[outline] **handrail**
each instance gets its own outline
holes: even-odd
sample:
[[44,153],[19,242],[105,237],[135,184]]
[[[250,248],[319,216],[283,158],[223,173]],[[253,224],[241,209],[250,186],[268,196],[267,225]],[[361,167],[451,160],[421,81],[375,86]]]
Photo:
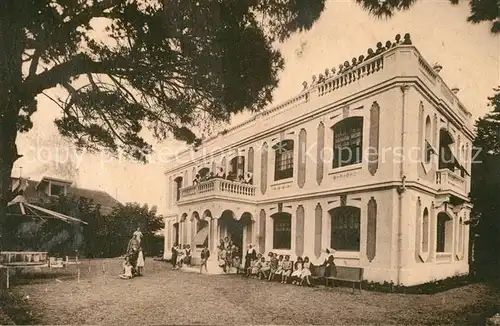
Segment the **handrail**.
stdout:
[[216,179],[200,182],[199,184],[190,186],[184,187],[180,189],[180,200],[195,196],[198,194],[214,193],[218,193],[231,194],[245,196],[255,196],[256,192],[256,186],[248,184],[221,179]]

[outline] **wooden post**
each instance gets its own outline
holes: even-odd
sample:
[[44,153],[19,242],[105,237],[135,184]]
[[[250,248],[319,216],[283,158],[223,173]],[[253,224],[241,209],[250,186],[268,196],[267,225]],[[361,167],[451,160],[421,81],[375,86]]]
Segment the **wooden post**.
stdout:
[[6,287],[8,290],[10,286],[9,282],[10,283],[9,267],[6,267]]
[[88,272],[90,276],[91,270],[91,261],[89,257],[88,263],[89,261],[88,268]]
[[105,268],[104,261],[102,261],[102,273],[105,274]]
[[76,260],[77,270],[77,283],[80,283],[80,269],[79,265],[78,254],[75,259]]

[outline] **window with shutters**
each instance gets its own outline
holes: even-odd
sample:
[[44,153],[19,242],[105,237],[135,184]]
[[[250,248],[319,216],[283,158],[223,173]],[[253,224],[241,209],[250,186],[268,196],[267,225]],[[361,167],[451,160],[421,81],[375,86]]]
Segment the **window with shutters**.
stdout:
[[361,212],[360,208],[351,206],[341,206],[330,210],[331,220],[331,248],[341,251],[360,251],[360,218]]
[[284,140],[274,145],[273,148],[275,151],[275,175],[274,180],[276,181],[293,177],[294,151],[294,140]]
[[273,220],[273,249],[291,249],[291,214],[285,213],[278,213],[272,216]]
[[334,154],[333,163],[333,168],[337,168],[354,164],[361,163],[362,160],[363,117],[351,117],[342,120],[333,126],[334,139],[333,150]]

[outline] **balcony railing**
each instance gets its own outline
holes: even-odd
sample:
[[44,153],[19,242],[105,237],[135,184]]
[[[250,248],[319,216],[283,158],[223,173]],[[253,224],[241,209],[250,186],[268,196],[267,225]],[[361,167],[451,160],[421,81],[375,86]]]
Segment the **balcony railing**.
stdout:
[[253,185],[230,181],[222,179],[214,179],[202,182],[196,185],[185,187],[180,189],[180,201],[202,197],[205,197],[209,195],[217,195],[226,197],[247,198],[255,197],[256,191],[256,186]]
[[436,183],[441,186],[440,191],[453,191],[458,193],[467,195],[466,186],[466,180],[460,176],[448,169],[441,169],[436,172]]

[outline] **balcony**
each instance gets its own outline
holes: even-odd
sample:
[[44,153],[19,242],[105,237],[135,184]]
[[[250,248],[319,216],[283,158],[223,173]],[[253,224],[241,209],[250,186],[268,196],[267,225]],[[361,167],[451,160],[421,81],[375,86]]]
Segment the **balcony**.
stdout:
[[436,182],[440,187],[440,192],[452,192],[467,196],[466,181],[463,177],[460,176],[448,169],[440,169],[442,170],[437,170],[436,175]]
[[222,179],[214,179],[202,182],[196,185],[185,187],[180,189],[179,205],[188,200],[190,201],[198,199],[221,198],[247,200],[253,200],[256,194],[256,186],[253,185],[230,181]]

